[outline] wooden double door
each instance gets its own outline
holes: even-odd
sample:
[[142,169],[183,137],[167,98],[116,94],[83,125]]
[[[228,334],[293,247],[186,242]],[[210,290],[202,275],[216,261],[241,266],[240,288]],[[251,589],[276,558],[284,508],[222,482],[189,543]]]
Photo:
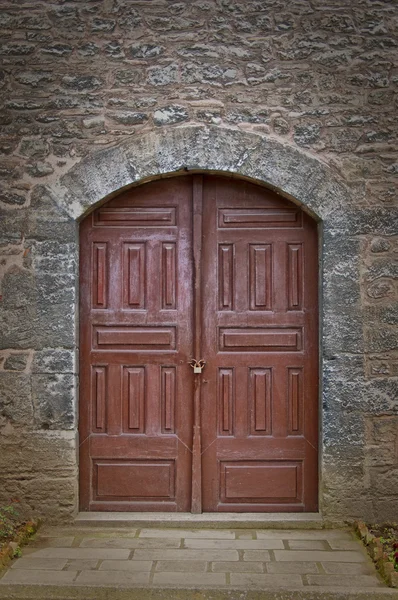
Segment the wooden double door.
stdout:
[[[312,511],[317,509],[318,381],[317,242],[316,225],[300,208],[268,190],[233,178],[195,175],[160,180],[126,191],[89,215],[81,224],[80,327],[80,470],[81,510],[110,511],[226,511],[231,512]],[[206,364],[201,373],[194,373],[189,361],[203,359]]]

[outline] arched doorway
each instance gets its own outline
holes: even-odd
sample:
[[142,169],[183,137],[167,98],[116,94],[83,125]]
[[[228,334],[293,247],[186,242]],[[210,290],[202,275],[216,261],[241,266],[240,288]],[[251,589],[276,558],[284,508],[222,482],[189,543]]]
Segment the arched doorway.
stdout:
[[[315,222],[298,207],[265,188],[231,178],[206,175],[191,175],[155,181],[126,191],[93,212],[81,223],[80,338],[80,481],[82,510],[275,512],[316,510],[318,498],[318,376],[317,235]],[[203,371],[196,373],[189,363],[193,359],[206,361]]]

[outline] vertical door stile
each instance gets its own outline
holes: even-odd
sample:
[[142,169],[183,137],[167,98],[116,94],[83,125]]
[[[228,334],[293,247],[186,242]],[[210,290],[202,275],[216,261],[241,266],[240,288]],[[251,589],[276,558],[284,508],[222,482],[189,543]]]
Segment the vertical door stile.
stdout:
[[[194,273],[194,350],[195,354],[194,358],[198,360],[202,358],[201,329],[202,306],[201,297],[201,262],[202,240],[202,218],[203,196],[203,177],[199,175],[193,175],[193,251]],[[194,374],[194,415],[193,438],[192,463],[192,492],[191,507],[192,513],[197,514],[202,513],[202,483],[201,452],[201,411],[200,407],[201,389],[201,374]]]

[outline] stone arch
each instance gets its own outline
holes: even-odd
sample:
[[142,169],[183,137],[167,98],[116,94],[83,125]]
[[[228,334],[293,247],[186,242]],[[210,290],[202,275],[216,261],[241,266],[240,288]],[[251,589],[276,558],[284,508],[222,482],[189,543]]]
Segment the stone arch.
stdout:
[[[134,136],[115,146],[91,153],[47,189],[54,201],[70,218],[77,222],[99,205],[105,202],[125,188],[156,179],[195,171],[230,175],[250,180],[254,183],[267,186],[299,205],[322,224],[322,268],[320,272],[321,302],[321,317],[320,350],[322,357],[320,378],[323,383],[321,387],[322,403],[328,410],[322,411],[321,478],[320,508],[325,514],[342,516],[335,500],[335,474],[353,450],[363,446],[363,424],[346,416],[334,394],[332,380],[337,370],[343,370],[339,383],[346,386],[352,375],[345,370],[346,354],[356,356],[363,351],[363,317],[360,302],[359,263],[360,257],[359,242],[351,237],[364,228],[360,213],[353,208],[351,194],[343,179],[326,164],[305,152],[271,137],[237,129],[197,126],[181,126],[171,129],[158,129]],[[76,336],[75,322],[71,326]]]
[[130,138],[119,145],[91,153],[62,177],[56,185],[51,186],[56,202],[73,218],[78,220],[93,208],[126,187],[153,179],[187,171],[203,171],[233,174],[268,186],[299,204],[310,214],[323,221],[332,219],[349,200],[349,193],[343,181],[326,165],[317,159],[275,139],[245,131],[215,127],[187,126],[166,130],[155,130]]

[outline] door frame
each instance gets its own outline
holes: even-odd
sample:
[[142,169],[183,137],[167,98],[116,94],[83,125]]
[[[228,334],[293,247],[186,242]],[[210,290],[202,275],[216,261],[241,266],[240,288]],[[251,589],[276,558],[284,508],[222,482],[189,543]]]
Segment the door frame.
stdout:
[[[319,510],[330,517],[345,517],[350,513],[343,489],[350,484],[350,477],[343,475],[337,484],[334,473],[345,468],[351,456],[358,462],[357,451],[366,445],[363,435],[356,435],[355,448],[352,443],[352,421],[342,407],[336,404],[330,386],[323,387],[324,377],[330,383],[330,365],[342,369],[341,382],[349,385],[350,375],[344,367],[344,357],[336,359],[335,353],[358,353],[358,343],[364,338],[359,317],[361,307],[351,307],[339,300],[339,279],[336,285],[328,285],[326,277],[332,268],[344,267],[348,259],[355,265],[360,257],[359,249],[355,244],[347,245],[340,244],[350,233],[357,234],[363,226],[356,224],[353,231],[350,218],[354,197],[343,179],[323,162],[292,146],[265,135],[228,128],[193,126],[176,126],[147,132],[128,139],[116,146],[91,153],[67,171],[56,183],[48,185],[47,192],[52,201],[61,209],[61,220],[78,222],[93,210],[128,187],[136,186],[151,180],[190,172],[223,174],[248,180],[255,184],[269,188],[298,204],[318,222],[318,231],[320,267],[319,273],[320,385]],[[75,313],[64,326],[78,348],[77,322]],[[349,289],[359,294],[360,285],[358,276]],[[344,501],[336,505],[333,489]],[[73,408],[76,412],[78,401],[75,387]],[[327,414],[321,411],[322,402],[329,407]],[[322,495],[321,489],[330,489],[333,494]],[[78,257],[76,234],[74,256]],[[77,507],[77,486],[75,486],[75,506]],[[361,419],[359,433],[364,426]],[[366,213],[370,219],[371,208]],[[326,358],[322,362],[322,351]],[[73,373],[78,376],[76,366]]]
[[[202,513],[202,499],[201,495],[202,483],[198,483],[201,479],[202,466],[201,445],[201,377],[194,377],[194,384],[193,413],[194,417],[192,462],[192,484],[191,513],[195,514]],[[203,175],[218,177],[225,177],[225,179],[231,180],[230,174],[210,174],[202,171],[188,174],[192,176],[193,195],[192,200],[192,229],[193,261],[193,281],[202,280],[201,267],[202,235],[202,215]],[[202,319],[201,286],[194,285],[193,309],[194,329],[194,356],[201,356],[201,323]],[[318,477],[316,484],[318,491],[318,503],[319,501],[320,479],[320,444],[318,444]],[[167,179],[187,176],[187,172],[181,172],[177,174],[172,174]],[[318,397],[318,430],[321,422]],[[259,188],[270,189],[265,186],[260,186],[256,183],[252,184]],[[107,203],[109,198],[95,207],[97,208]],[[321,384],[318,370],[318,384],[319,390]],[[145,182],[133,188],[140,187],[149,183]],[[317,227],[317,238],[319,241],[319,227]],[[316,276],[319,285],[319,271]],[[79,235],[80,245],[82,242],[81,234]],[[165,178],[156,178],[152,182]],[[239,182],[242,178],[234,178]],[[117,198],[119,194],[115,194],[113,198]],[[91,210],[84,220],[90,216]],[[318,338],[318,351],[319,349],[319,336]],[[318,308],[320,303],[318,300]]]

